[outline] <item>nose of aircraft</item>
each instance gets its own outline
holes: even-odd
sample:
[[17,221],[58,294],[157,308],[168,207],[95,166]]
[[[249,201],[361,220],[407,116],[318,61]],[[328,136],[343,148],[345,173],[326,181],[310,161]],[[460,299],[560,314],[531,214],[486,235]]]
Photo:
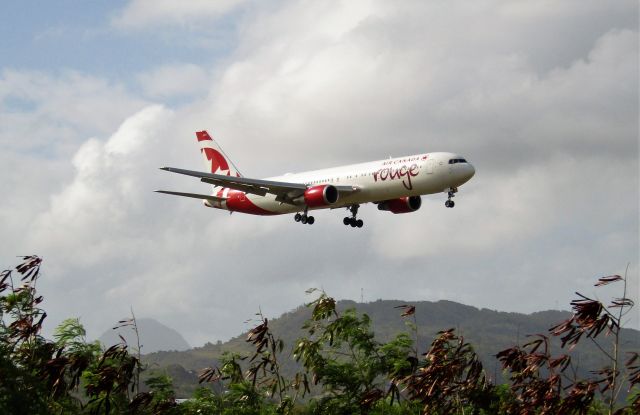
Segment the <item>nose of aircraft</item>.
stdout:
[[467,168],[465,172],[466,181],[472,178],[475,174],[475,169],[472,164],[468,163],[467,164]]
[[457,165],[458,166],[456,175],[462,183],[465,183],[471,179],[475,174],[475,169],[472,164],[471,164],[467,162],[466,163],[462,163]]

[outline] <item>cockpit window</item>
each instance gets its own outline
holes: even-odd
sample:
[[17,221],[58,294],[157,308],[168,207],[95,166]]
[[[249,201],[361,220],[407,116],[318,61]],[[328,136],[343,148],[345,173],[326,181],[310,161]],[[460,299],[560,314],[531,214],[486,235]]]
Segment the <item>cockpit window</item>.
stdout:
[[466,163],[466,160],[464,159],[461,158],[457,159],[450,159],[448,163],[450,164],[465,163]]

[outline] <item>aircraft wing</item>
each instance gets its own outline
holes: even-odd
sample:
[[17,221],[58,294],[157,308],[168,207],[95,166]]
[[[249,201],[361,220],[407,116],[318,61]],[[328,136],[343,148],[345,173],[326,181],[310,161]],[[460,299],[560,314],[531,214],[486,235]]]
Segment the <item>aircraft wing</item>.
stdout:
[[[201,172],[169,167],[162,167],[161,170],[167,171],[199,178],[203,182],[249,193],[264,196],[268,193],[276,195],[276,200],[285,203],[292,204],[293,200],[303,195],[309,186],[302,183],[293,183],[241,177],[228,176],[211,173]],[[359,191],[359,188],[352,186],[334,186],[342,196],[344,195]]]
[[211,202],[221,202],[227,199],[210,195],[191,193],[160,190],[155,190],[155,192],[160,193],[179,196],[194,198],[199,199],[207,200]]

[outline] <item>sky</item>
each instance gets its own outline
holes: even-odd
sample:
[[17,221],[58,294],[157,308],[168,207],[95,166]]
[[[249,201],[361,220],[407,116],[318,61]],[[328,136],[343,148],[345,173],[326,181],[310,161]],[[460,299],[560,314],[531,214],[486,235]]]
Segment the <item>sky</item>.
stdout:
[[[136,316],[154,318],[180,332],[192,346],[228,339],[245,331],[257,311],[274,318],[310,300],[304,291],[316,286],[337,299],[451,300],[481,308],[528,313],[549,309],[568,309],[576,291],[605,300],[621,294],[621,285],[595,289],[598,277],[628,272],[630,298],[639,299],[638,3],[630,0],[500,1],[375,1],[135,0],[101,1],[59,0],[50,2],[4,1],[0,10],[0,267],[12,268],[22,255],[37,254],[45,258],[39,286],[47,313],[46,334],[65,318],[78,316],[93,339],[135,310]],[[366,227],[355,230],[342,224],[343,211],[318,211],[314,226],[296,225],[291,216],[257,217],[204,208],[199,201],[152,193],[156,188],[201,193],[210,189],[199,181],[157,170],[162,166],[204,169],[193,132],[207,129],[246,176],[258,178],[431,151],[459,152],[476,167],[476,177],[459,189],[454,210],[444,208],[445,194],[425,195],[420,211],[397,216],[366,205],[359,210]],[[639,328],[639,308],[628,316],[627,325]]]

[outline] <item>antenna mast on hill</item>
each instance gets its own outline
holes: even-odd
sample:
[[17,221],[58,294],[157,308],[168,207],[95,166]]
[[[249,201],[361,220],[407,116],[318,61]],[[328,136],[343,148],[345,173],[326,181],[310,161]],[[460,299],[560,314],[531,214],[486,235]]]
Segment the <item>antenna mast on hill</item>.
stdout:
[[364,303],[363,298],[363,288],[361,288],[361,303]]

